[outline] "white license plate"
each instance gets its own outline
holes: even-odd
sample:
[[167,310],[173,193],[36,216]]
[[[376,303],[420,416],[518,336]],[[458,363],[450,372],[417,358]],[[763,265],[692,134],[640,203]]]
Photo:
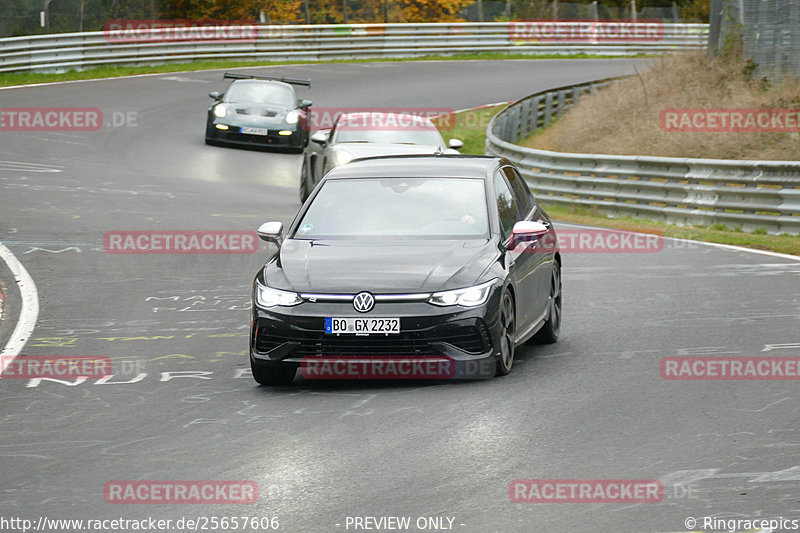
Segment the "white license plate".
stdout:
[[248,134],[266,136],[270,133],[268,129],[248,127],[241,127],[241,133]]
[[325,333],[332,334],[396,334],[400,333],[400,318],[325,318]]

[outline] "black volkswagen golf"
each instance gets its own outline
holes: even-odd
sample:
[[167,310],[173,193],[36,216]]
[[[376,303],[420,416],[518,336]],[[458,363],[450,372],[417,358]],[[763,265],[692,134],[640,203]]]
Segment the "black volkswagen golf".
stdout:
[[259,237],[279,247],[254,279],[250,348],[251,371],[257,383],[271,385],[290,384],[299,368],[304,377],[353,378],[402,377],[425,378],[476,378],[507,374],[513,367],[515,348],[526,341],[552,343],[558,339],[561,315],[561,259],[551,219],[538,204],[516,168],[506,159],[466,156],[394,156],[358,160],[334,169],[321,180],[284,234],[281,222],[267,222],[258,229]]

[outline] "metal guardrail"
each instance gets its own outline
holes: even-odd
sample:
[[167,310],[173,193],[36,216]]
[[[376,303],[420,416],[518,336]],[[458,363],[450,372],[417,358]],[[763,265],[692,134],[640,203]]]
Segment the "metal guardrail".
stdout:
[[596,89],[607,81],[566,87],[531,95],[507,106],[493,118],[487,128],[486,153],[507,158],[518,165],[523,176],[541,200],[563,204],[577,204],[596,207],[613,214],[663,220],[676,224],[707,225],[719,223],[749,231],[762,228],[771,233],[800,234],[800,162],[782,161],[749,161],[564,153],[522,147],[515,143],[549,124],[551,120],[579,101],[580,96]]
[[[157,40],[158,30],[141,30],[139,40],[117,38],[109,31],[16,37],[0,39],[0,72],[80,69],[103,64],[133,65],[201,60],[240,60],[267,61],[390,58],[403,58],[436,54],[495,52],[534,54],[569,54],[618,55],[657,54],[705,47],[707,40],[708,24],[662,24],[658,38],[636,39],[628,36],[617,39],[602,38],[593,40],[549,37],[534,41],[530,34],[520,37],[518,22],[493,23],[451,23],[249,26],[214,27],[218,34],[229,28],[231,35],[239,33],[250,37],[226,40]],[[558,22],[568,33],[579,28],[580,22]],[[147,39],[147,32],[152,32],[152,38]]]

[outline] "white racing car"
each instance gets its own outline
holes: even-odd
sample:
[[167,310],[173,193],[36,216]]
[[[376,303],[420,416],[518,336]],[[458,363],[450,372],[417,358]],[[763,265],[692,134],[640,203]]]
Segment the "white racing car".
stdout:
[[359,158],[379,156],[404,155],[459,154],[458,149],[463,148],[463,141],[451,138],[446,145],[437,128],[429,118],[410,114],[388,112],[360,111],[340,114],[335,120],[331,129],[317,131],[311,134],[309,143],[305,150],[300,182],[300,200],[304,202],[324,175],[333,168]]

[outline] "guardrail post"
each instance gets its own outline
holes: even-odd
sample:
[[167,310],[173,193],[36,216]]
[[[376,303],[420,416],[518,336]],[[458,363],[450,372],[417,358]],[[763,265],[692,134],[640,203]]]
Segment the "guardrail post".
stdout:
[[541,102],[541,96],[536,96],[530,99],[531,105],[531,109],[532,121],[530,129],[530,133],[535,133],[539,129],[541,122],[540,110]]
[[511,125],[510,132],[510,142],[516,143],[520,137],[520,107],[516,106],[513,111],[509,121]]
[[575,106],[579,103],[580,99],[581,92],[582,92],[581,88],[576,87],[572,89],[572,101],[571,106]]
[[531,104],[530,100],[526,100],[522,103],[521,108],[520,131],[520,135],[524,138],[528,136],[530,132],[530,118]]
[[543,127],[549,126],[551,119],[552,113],[553,93],[548,91],[545,95],[545,105],[544,114]]

